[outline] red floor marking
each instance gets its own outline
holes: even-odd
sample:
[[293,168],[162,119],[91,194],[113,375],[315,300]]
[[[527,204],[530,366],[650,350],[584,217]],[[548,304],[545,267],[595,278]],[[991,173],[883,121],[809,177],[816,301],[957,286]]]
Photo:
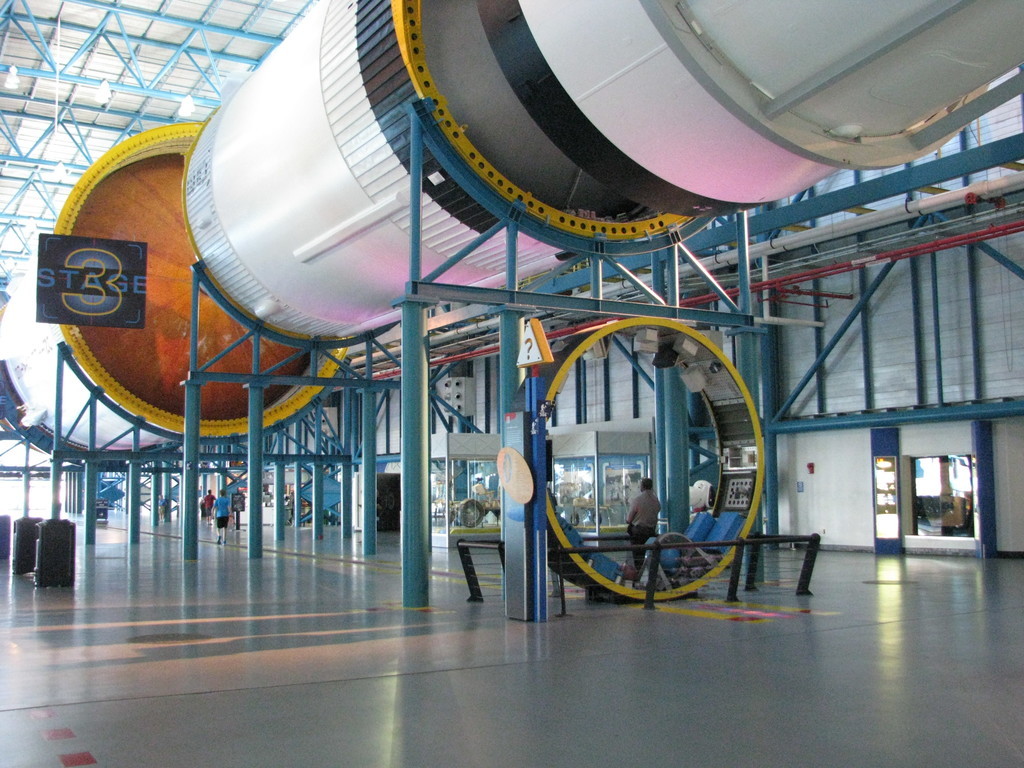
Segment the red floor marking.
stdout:
[[54,716],[54,712],[50,710],[34,710],[30,712],[30,717],[33,719],[45,719],[50,718]]
[[43,738],[48,741],[53,740],[58,740],[75,738],[75,735],[71,729],[67,728],[47,730],[42,731]]
[[83,752],[79,753],[71,753],[58,756],[63,767],[68,768],[75,766],[95,765],[97,762],[93,756],[88,752]]

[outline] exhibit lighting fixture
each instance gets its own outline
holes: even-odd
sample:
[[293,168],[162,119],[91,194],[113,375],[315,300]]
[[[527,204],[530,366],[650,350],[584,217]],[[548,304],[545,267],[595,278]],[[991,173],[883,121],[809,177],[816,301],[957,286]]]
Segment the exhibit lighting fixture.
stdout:
[[670,368],[675,366],[679,356],[678,352],[673,349],[672,343],[662,343],[652,361],[655,368]]
[[93,95],[93,99],[97,104],[102,105],[108,104],[112,97],[112,90],[108,79],[104,78],[97,87]]
[[5,80],[4,87],[8,90],[15,90],[19,88],[20,84],[20,79],[17,67],[12,65],[9,69]]
[[63,161],[59,161],[52,170],[51,175],[51,180],[56,183],[60,183],[64,182],[68,179],[69,173],[67,168]]
[[193,114],[195,110],[195,103],[193,97],[190,95],[186,95],[182,100],[178,110],[177,111],[177,115],[182,118],[190,118]]

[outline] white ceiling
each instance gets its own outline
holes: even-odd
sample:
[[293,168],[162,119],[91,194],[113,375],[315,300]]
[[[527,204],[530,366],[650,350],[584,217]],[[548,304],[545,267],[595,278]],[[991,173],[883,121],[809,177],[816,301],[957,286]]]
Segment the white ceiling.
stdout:
[[[135,0],[125,3],[100,0],[14,0],[2,6],[0,54],[0,284],[34,252],[37,232],[51,231],[64,200],[79,176],[111,146],[144,130],[187,119],[177,114],[184,97],[191,96],[196,108],[188,121],[204,121],[219,104],[222,92],[232,76],[253,70],[306,12],[314,0],[216,0],[212,2]],[[95,94],[104,79],[110,83],[110,101],[98,104]],[[12,67],[17,67],[18,84],[7,82]],[[66,176],[59,175],[58,163],[68,170]]]

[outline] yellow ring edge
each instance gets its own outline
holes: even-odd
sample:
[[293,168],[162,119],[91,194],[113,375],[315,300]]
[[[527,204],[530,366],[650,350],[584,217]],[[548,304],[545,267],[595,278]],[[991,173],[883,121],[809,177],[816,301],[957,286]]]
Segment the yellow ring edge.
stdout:
[[[571,352],[554,376],[547,392],[547,400],[554,400],[573,366],[584,353],[599,340],[626,328],[642,326],[656,326],[685,333],[715,355],[726,368],[737,384],[751,417],[758,457],[752,503],[738,537],[746,537],[757,515],[764,483],[764,445],[760,421],[750,392],[735,366],[708,338],[677,320],[638,317],[611,322],[595,331]],[[676,599],[695,591],[720,574],[731,564],[735,549],[731,547],[717,566],[702,577],[673,589],[655,592],[654,598],[659,601]],[[629,587],[606,578],[593,568],[581,555],[573,554],[569,556],[576,565],[597,583],[613,592],[638,600],[646,599],[646,591]],[[547,506],[549,526],[562,547],[572,547],[558,522],[556,512],[549,499]]]
[[489,163],[465,135],[456,119],[450,115],[445,98],[436,87],[426,62],[420,24],[422,0],[391,0],[392,14],[398,45],[408,73],[418,96],[433,100],[436,106],[433,114],[437,119],[437,124],[468,166],[499,194],[511,202],[521,201],[531,216],[554,228],[580,236],[626,241],[645,238],[693,221],[691,217],[674,214],[667,214],[643,220],[618,224],[572,215],[537,199],[525,190],[521,190]]
[[[97,185],[111,174],[130,164],[151,157],[178,152],[187,158],[205,124],[199,123],[179,123],[144,131],[114,146],[86,170],[72,189],[54,226],[54,234],[69,235],[87,199]],[[148,403],[129,391],[96,359],[77,325],[60,325],[61,332],[79,364],[91,379],[127,411],[158,427],[180,433],[184,431],[184,416],[172,413]],[[323,388],[303,387],[265,410],[265,424],[269,426],[291,416],[306,407]],[[226,420],[204,420],[199,423],[202,436],[219,437],[243,433],[247,428],[248,418]],[[318,376],[333,376],[338,370],[338,364],[329,360],[322,364]],[[195,243],[190,229],[188,235],[195,253]]]

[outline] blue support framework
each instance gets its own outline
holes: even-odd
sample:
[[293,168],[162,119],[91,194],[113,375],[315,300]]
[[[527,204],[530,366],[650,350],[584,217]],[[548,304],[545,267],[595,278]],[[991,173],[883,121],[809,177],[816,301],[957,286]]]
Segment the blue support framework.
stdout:
[[[940,321],[942,302],[937,254],[938,250],[926,252],[928,297],[931,308],[932,346],[930,356],[926,351],[922,294],[925,270],[920,267],[920,255],[909,258],[910,284],[912,306],[916,400],[893,416],[890,409],[883,413],[874,410],[873,383],[865,372],[865,396],[863,414],[828,414],[824,392],[827,386],[824,364],[857,319],[861,318],[862,358],[870,362],[871,327],[866,317],[868,304],[897,262],[893,260],[877,262],[883,267],[869,284],[864,269],[858,275],[861,287],[859,298],[828,342],[816,347],[817,357],[785,400],[766,421],[766,432],[816,431],[822,426],[806,419],[792,420],[788,412],[809,383],[815,381],[819,414],[828,415],[831,428],[878,427],[901,423],[969,418],[995,418],[1020,414],[1020,404],[1015,401],[984,403],[984,381],[978,352],[981,344],[978,300],[976,253],[985,254],[1016,277],[1024,279],[1024,270],[986,241],[969,244],[967,280],[974,403],[947,403],[944,388],[944,359]],[[934,397],[929,399],[925,383],[928,377],[924,362],[929,356],[932,360],[931,376],[934,383]],[[914,225],[920,226],[941,215],[918,218]],[[822,337],[820,328],[815,330],[817,341]]]
[[[520,231],[552,243],[553,232],[533,217],[524,214],[522,203],[505,201],[464,164],[434,124],[429,100],[410,104],[411,171],[410,280],[401,305],[403,314],[403,426],[403,599],[407,608],[428,604],[426,564],[421,555],[419,526],[427,520],[427,476],[412,457],[419,450],[425,457],[427,424],[418,417],[420,398],[426,397],[408,375],[427,378],[421,370],[426,354],[421,355],[424,307],[449,302],[461,302],[499,308],[501,335],[499,374],[499,407],[502,413],[509,411],[520,376],[516,364],[522,311],[550,310],[590,315],[649,317],[687,320],[717,327],[751,328],[754,317],[727,300],[728,312],[679,307],[677,244],[706,223],[698,219],[685,227],[639,243],[584,238],[568,233],[557,233],[558,246],[577,255],[525,289],[520,287],[516,272],[516,240]],[[453,179],[500,222],[474,240],[474,248],[506,228],[506,285],[502,290],[438,283],[448,269],[472,252],[468,247],[427,275],[421,278],[419,232],[420,181],[424,148],[428,149]],[[625,262],[629,255],[642,256],[641,268],[651,260],[663,274],[660,290],[648,288]],[[602,298],[606,273],[629,284],[640,295],[641,301],[616,301]],[[559,282],[569,274],[585,274],[589,280],[590,298],[562,295]],[[672,461],[688,464],[689,440],[683,433],[680,450],[673,453]],[[679,412],[686,410],[686,397],[679,396],[672,407]],[[572,273],[573,268],[587,263],[588,269]],[[406,528],[415,526],[416,532],[405,534]],[[711,285],[718,284],[707,274]]]

